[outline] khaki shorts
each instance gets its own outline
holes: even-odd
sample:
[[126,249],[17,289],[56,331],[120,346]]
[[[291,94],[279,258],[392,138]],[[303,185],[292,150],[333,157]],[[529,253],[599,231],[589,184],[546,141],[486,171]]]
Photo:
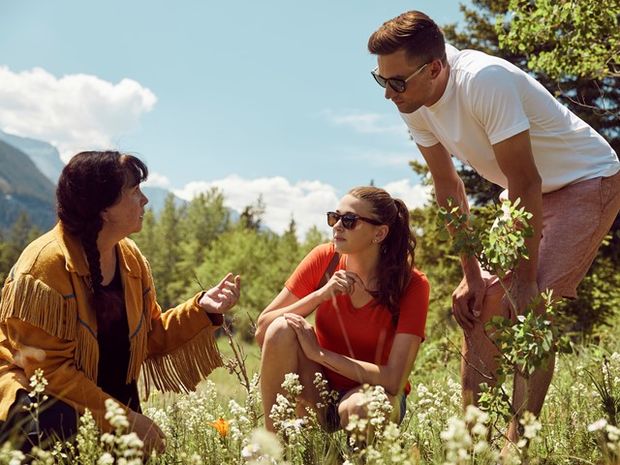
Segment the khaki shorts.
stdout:
[[[595,257],[600,244],[610,229],[620,210],[620,172],[608,177],[600,177],[576,183],[542,196],[543,224],[541,241],[539,247],[538,282],[539,290],[552,289],[555,296],[573,298],[577,296],[576,288],[587,272]],[[501,290],[496,277],[486,274],[489,295]]]

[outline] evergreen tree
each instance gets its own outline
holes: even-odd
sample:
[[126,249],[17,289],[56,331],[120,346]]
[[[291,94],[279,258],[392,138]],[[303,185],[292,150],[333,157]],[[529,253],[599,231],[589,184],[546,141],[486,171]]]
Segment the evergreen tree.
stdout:
[[[496,23],[496,29],[500,38],[500,46],[508,50],[527,53],[529,68],[546,73],[553,78],[561,78],[569,75],[589,78],[620,77],[620,0],[595,0],[565,1],[539,0],[534,2],[522,0],[510,0],[509,6],[510,14],[504,15],[503,20]],[[539,48],[540,42],[546,45],[544,49]]]
[[178,303],[179,296],[173,284],[179,275],[178,266],[181,259],[181,231],[179,225],[183,212],[183,207],[176,208],[173,194],[169,194],[165,201],[164,206],[156,225],[154,234],[156,247],[149,258],[156,287],[159,303],[164,307],[169,307]]
[[26,246],[33,240],[42,234],[42,231],[35,225],[31,221],[27,213],[22,212],[13,224],[8,231],[0,232],[0,284],[3,284],[10,270],[15,263]]
[[299,243],[297,237],[297,226],[296,222],[292,216],[288,228],[283,234],[280,242],[286,247],[290,249],[291,253],[297,254],[299,247]]
[[142,228],[139,233],[132,235],[132,239],[136,242],[144,256],[150,261],[152,261],[157,252],[158,248],[156,234],[156,218],[152,209],[147,209],[145,212],[142,223]]
[[255,203],[245,207],[240,216],[239,225],[243,228],[251,230],[257,231],[261,228],[262,218],[265,212],[266,207],[264,203],[262,195],[259,195],[259,197]]
[[309,228],[305,235],[303,243],[301,246],[302,251],[302,255],[306,256],[305,255],[316,246],[329,241],[330,237],[326,234],[313,225],[313,226]]
[[230,212],[224,204],[224,195],[218,188],[212,188],[205,193],[201,193],[194,198],[189,204],[182,225],[183,234],[185,242],[193,242],[195,248],[191,250],[197,253],[207,248],[211,241],[230,228]]
[[224,205],[224,197],[222,192],[214,188],[198,195],[187,205],[184,216],[180,219],[179,230],[181,231],[180,258],[177,264],[177,273],[173,281],[168,284],[168,289],[171,295],[181,297],[186,294],[188,289],[190,293],[197,291],[196,269],[204,262],[206,253],[210,244],[230,228],[230,212]]

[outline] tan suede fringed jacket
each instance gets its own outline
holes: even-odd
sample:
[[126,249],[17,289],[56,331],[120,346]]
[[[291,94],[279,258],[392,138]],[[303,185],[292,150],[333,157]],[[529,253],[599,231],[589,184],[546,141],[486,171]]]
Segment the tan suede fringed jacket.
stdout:
[[[47,392],[71,405],[81,413],[87,408],[91,411],[100,427],[106,431],[111,428],[104,418],[105,410],[104,402],[109,396],[96,385],[99,354],[96,315],[89,305],[89,270],[80,241],[63,231],[59,223],[54,229],[32,242],[24,251],[11,271],[2,290],[0,306],[0,421],[5,419],[19,389],[30,390],[29,379],[37,368],[41,368],[48,382]],[[221,315],[208,315],[198,304],[199,295],[164,313],[157,303],[149,265],[133,241],[124,238],[117,247],[129,329],[130,351],[127,382],[137,380],[140,374],[147,396],[152,387],[164,391],[190,391],[215,368],[223,364],[212,333],[222,321]],[[31,357],[34,348],[39,356]]]

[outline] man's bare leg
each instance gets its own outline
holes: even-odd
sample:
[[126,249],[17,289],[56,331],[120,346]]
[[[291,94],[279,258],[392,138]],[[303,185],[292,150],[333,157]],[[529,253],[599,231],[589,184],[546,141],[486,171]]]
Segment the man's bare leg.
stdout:
[[479,319],[471,330],[464,332],[461,363],[462,400],[464,408],[470,405],[478,405],[481,384],[485,383],[491,386],[495,385],[496,379],[495,375],[497,368],[497,359],[499,352],[485,331],[484,326],[493,316],[501,316],[501,299],[503,295],[499,282],[489,288],[485,297],[481,314]]

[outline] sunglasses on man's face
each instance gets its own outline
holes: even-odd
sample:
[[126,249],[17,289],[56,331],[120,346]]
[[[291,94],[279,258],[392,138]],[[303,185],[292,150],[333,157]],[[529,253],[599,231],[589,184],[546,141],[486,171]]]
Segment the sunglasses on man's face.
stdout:
[[377,74],[378,67],[371,71],[371,73],[374,78],[379,85],[385,89],[388,84],[396,93],[401,93],[405,92],[407,87],[406,84],[409,80],[421,72],[429,63],[426,63],[419,68],[412,74],[405,79],[395,78],[385,78]]
[[371,218],[363,217],[353,213],[346,213],[342,215],[338,213],[334,212],[327,212],[327,222],[330,227],[335,226],[340,219],[342,226],[346,229],[351,229],[355,228],[358,220],[364,221],[371,224],[375,225],[379,225],[384,224],[379,221]]

